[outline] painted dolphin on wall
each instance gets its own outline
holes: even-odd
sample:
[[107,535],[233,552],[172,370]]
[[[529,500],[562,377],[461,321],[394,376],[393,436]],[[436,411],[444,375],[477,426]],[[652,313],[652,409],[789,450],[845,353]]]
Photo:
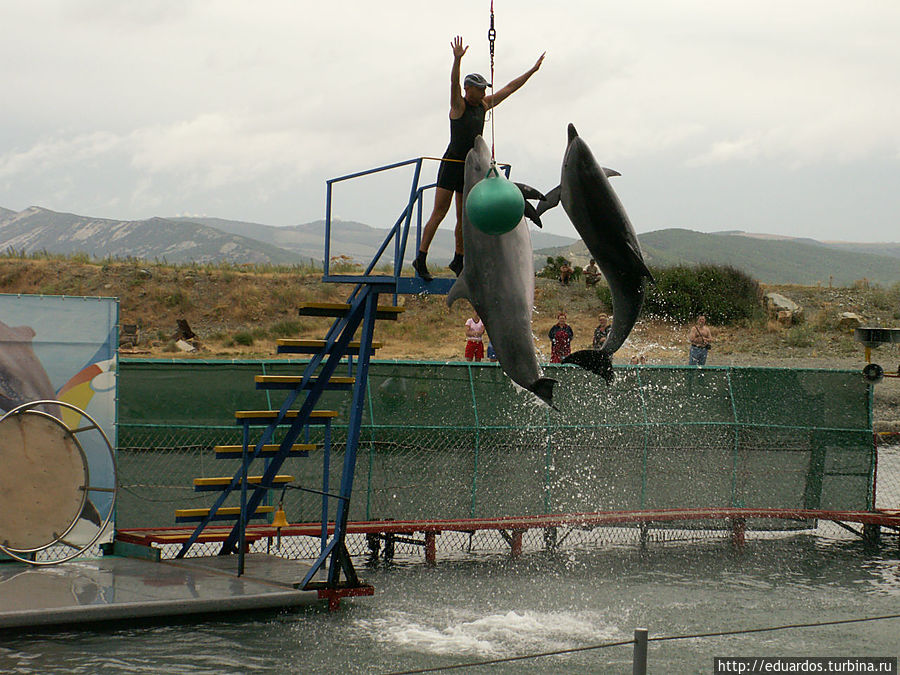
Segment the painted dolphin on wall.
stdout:
[[560,185],[549,192],[545,201],[539,204],[536,210],[539,215],[560,202],[605,277],[611,291],[613,307],[613,323],[608,337],[600,350],[587,349],[575,352],[564,359],[563,363],[573,363],[599,374],[609,383],[614,378],[611,357],[622,345],[630,333],[637,319],[645,296],[644,278],[654,279],[644,262],[635,232],[620,201],[609,182],[608,177],[621,174],[599,166],[585,141],[579,136],[573,124],[569,124],[567,148],[563,160]]
[[[534,275],[533,255],[529,231],[524,218],[510,231],[499,235],[486,234],[475,227],[469,220],[464,208],[462,227],[466,253],[462,272],[447,296],[448,307],[461,298],[467,298],[483,321],[503,371],[516,383],[532,392],[548,405],[552,405],[552,393],[556,380],[543,377],[537,360],[531,322],[534,300]],[[490,151],[483,138],[479,135],[466,158],[465,167],[464,199],[477,182],[484,178],[491,165]]]
[[[25,403],[37,400],[54,400],[56,395],[47,373],[34,351],[32,343],[36,332],[29,326],[11,327],[0,321],[0,415]],[[45,411],[59,418],[59,407],[55,405],[46,405]]]

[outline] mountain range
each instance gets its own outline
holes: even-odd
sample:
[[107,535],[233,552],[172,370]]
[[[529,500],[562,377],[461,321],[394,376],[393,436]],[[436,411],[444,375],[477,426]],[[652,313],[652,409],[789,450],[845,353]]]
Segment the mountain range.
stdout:
[[[87,252],[92,258],[134,258],[166,261],[170,263],[213,262],[310,265],[321,267],[324,254],[324,220],[284,227],[206,217],[158,217],[135,221],[121,221],[57,212],[34,206],[19,212],[0,207],[0,252],[11,251],[29,254],[40,252],[68,255]],[[368,263],[387,235],[387,230],[352,221],[333,220],[331,231],[331,256],[345,256],[357,262]],[[453,227],[446,225],[436,233],[429,256],[438,266],[452,260],[454,248]],[[568,246],[578,241],[569,237],[533,232],[535,248]],[[390,245],[381,262],[392,262],[394,249]],[[411,240],[407,246],[407,260],[411,259],[417,243]]]
[[[880,285],[900,284],[900,243],[892,242],[878,243],[824,242],[811,239],[752,234],[738,231],[702,233],[684,229],[671,228],[638,235],[644,259],[650,267],[704,264],[728,265],[742,270],[761,282],[775,284],[828,285],[847,286],[864,279]],[[577,265],[586,265],[590,256],[584,244],[579,240],[574,245],[537,252],[545,257],[562,255]]]
[[[158,217],[134,221],[122,221],[57,212],[34,206],[19,212],[0,207],[0,252],[63,254],[86,253],[97,260],[105,258],[163,260],[172,263],[208,263],[310,265],[321,267],[324,254],[324,221],[281,227],[206,217]],[[884,285],[900,282],[900,243],[825,242],[812,239],[729,231],[710,233],[671,228],[638,235],[645,259],[650,266],[709,263],[736,266],[764,283],[830,284],[847,285],[862,279]],[[357,222],[334,220],[332,226],[330,256],[344,256],[357,262],[367,262],[387,236],[387,230]],[[541,268],[548,257],[562,255],[578,265],[588,264],[589,254],[580,240],[532,229],[536,267]],[[448,222],[437,233],[428,259],[437,267],[446,264],[453,255],[453,228]],[[393,244],[383,255],[382,262],[392,262]],[[415,249],[415,240],[407,243],[407,261]]]

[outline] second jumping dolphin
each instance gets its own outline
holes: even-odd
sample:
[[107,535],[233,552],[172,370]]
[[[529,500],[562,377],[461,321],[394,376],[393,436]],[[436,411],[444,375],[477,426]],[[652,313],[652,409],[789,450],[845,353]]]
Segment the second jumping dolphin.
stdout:
[[545,201],[537,206],[538,216],[561,201],[565,211],[606,278],[612,296],[613,322],[610,333],[600,350],[589,349],[577,351],[564,359],[563,363],[573,363],[599,374],[609,383],[614,378],[611,357],[622,345],[630,333],[637,319],[645,296],[644,278],[654,279],[644,262],[636,234],[621,203],[609,182],[608,176],[621,175],[599,165],[584,140],[580,138],[574,126],[569,123],[567,148],[563,160],[560,185],[549,192]]

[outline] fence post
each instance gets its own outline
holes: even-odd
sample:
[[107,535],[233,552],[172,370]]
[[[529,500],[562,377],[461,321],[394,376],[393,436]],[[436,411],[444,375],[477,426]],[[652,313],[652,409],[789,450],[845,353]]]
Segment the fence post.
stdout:
[[644,391],[644,384],[641,377],[641,369],[635,369],[637,377],[638,391],[640,396],[643,421],[643,446],[641,478],[640,509],[646,508],[646,502],[648,459],[649,431],[649,419]]
[[730,404],[732,409],[733,425],[732,469],[731,484],[731,507],[743,507],[743,500],[738,500],[738,475],[740,460],[739,454],[740,440],[740,430],[737,407],[734,395],[732,381],[732,368],[730,365],[726,372]]
[[476,509],[478,484],[478,473],[480,442],[480,427],[477,404],[472,373],[472,366],[469,362],[467,365],[467,371],[470,388],[470,392],[473,409],[475,426],[475,440],[472,485],[470,508],[470,517],[475,518]]
[[648,629],[644,628],[636,628],[634,632],[633,675],[646,675],[647,671],[648,635]]

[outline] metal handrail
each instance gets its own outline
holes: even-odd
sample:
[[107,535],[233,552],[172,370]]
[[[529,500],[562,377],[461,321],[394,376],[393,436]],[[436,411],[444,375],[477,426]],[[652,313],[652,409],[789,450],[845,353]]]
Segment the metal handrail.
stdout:
[[[392,277],[395,281],[400,278],[412,219],[413,208],[417,206],[416,243],[421,241],[422,215],[422,197],[425,191],[437,186],[435,182],[423,186],[419,185],[423,160],[445,161],[441,158],[424,156],[352,173],[326,180],[325,249],[325,257],[323,263],[323,277],[326,282],[330,276],[333,188],[334,184],[402,167],[415,165],[408,201],[404,208],[365,270],[362,276],[369,276],[392,241],[394,241],[394,261]],[[506,163],[499,163],[508,179],[511,165]]]
[[[399,278],[402,268],[402,262],[407,241],[413,206],[418,200],[423,191],[435,185],[433,184],[420,188],[418,184],[423,160],[431,158],[420,157],[345,175],[326,181],[325,249],[325,257],[323,263],[324,276],[326,280],[330,275],[332,209],[334,184],[406,166],[415,165],[408,203],[391,229],[367,268],[364,274],[369,276],[393,238],[397,237],[395,244],[394,279]],[[401,232],[401,223],[403,223],[402,238],[398,236]],[[417,226],[421,227],[420,218]]]

